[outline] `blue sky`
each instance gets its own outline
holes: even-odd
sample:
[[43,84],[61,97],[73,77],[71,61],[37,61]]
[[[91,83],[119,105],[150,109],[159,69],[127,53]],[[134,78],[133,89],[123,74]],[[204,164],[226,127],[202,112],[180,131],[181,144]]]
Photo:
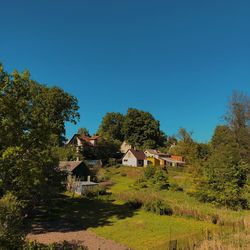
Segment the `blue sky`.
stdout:
[[67,125],[67,135],[69,136],[76,132],[78,127],[86,127],[94,134],[105,112],[126,112],[129,106],[151,112],[161,123],[161,129],[169,135],[175,134],[180,127],[184,127],[194,132],[194,138],[200,141],[208,141],[216,125],[223,122],[221,118],[225,111],[228,99],[234,89],[250,93],[250,1],[246,0],[225,1],[179,0],[175,1],[159,0],[98,0],[35,0],[10,0],[1,2],[0,9],[0,60],[8,71],[29,69],[33,79],[51,86],[56,84],[77,97],[79,101],[81,118],[77,126]]

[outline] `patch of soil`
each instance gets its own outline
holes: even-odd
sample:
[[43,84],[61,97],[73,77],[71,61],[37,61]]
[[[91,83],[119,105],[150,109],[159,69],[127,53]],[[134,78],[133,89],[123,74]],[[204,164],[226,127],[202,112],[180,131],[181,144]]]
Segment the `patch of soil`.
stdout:
[[43,244],[49,244],[57,242],[61,242],[65,241],[78,243],[87,246],[89,250],[127,250],[131,249],[122,245],[111,240],[105,239],[96,235],[96,234],[87,230],[79,230],[81,231],[63,232],[53,232],[38,234],[31,234],[33,233],[28,234],[27,239],[32,241],[36,241]]

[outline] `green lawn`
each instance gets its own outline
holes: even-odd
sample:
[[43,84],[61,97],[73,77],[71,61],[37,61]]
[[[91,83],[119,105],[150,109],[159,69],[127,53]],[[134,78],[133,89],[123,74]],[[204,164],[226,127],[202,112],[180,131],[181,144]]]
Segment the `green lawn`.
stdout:
[[[98,235],[115,241],[123,244],[135,250],[140,250],[155,249],[156,250],[167,249],[168,241],[177,239],[179,244],[195,241],[204,236],[205,232],[221,230],[220,226],[212,224],[210,218],[211,214],[218,214],[226,220],[238,220],[249,215],[249,211],[239,212],[216,208],[209,204],[205,204],[198,202],[195,198],[191,197],[185,192],[185,188],[192,178],[189,173],[169,170],[170,178],[170,182],[174,182],[178,178],[178,184],[184,186],[184,192],[179,192],[168,190],[157,192],[157,195],[164,199],[174,208],[175,206],[174,215],[170,216],[162,215],[162,216],[147,212],[142,209],[137,210],[133,209],[122,201],[117,199],[116,194],[124,192],[130,192],[133,188],[134,181],[142,174],[143,168],[138,168],[121,167],[119,168],[109,168],[105,170],[105,175],[107,175],[114,184],[109,190],[113,194],[108,196],[101,196],[98,198],[86,199],[79,197],[72,198],[69,194],[64,195],[54,200],[50,207],[50,214],[46,208],[41,207],[35,218],[33,226],[33,231],[65,231],[80,230],[84,229],[93,231]],[[152,192],[152,190],[144,190],[141,192]],[[179,179],[182,179],[181,183]],[[196,219],[200,216],[200,219]]]
[[112,219],[112,225],[102,226],[104,227],[91,228],[91,230],[98,234],[98,235],[121,243],[134,249],[142,250],[151,249],[166,249],[169,240],[185,238],[185,242],[188,238],[197,237],[201,232],[205,232],[207,229],[212,230],[217,227],[208,223],[199,221],[192,219],[183,218],[174,216],[162,216],[156,215],[152,213],[139,210],[132,217],[120,220],[114,217]]

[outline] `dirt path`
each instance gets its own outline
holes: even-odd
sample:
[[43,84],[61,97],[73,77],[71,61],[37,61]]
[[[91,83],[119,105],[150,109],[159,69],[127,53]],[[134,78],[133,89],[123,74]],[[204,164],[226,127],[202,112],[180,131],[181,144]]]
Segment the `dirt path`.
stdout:
[[108,240],[98,236],[94,233],[87,230],[80,230],[82,231],[62,232],[53,232],[38,234],[28,234],[27,239],[39,242],[39,243],[48,244],[52,243],[65,241],[72,242],[77,242],[84,245],[88,247],[89,250],[126,250],[130,249],[117,243],[111,240]]

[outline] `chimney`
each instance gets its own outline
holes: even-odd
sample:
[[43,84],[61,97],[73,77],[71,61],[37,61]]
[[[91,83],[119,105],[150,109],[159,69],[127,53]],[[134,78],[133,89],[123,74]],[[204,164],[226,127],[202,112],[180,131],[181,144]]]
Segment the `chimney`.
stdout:
[[87,179],[88,182],[92,181],[91,180],[90,176],[88,176]]

